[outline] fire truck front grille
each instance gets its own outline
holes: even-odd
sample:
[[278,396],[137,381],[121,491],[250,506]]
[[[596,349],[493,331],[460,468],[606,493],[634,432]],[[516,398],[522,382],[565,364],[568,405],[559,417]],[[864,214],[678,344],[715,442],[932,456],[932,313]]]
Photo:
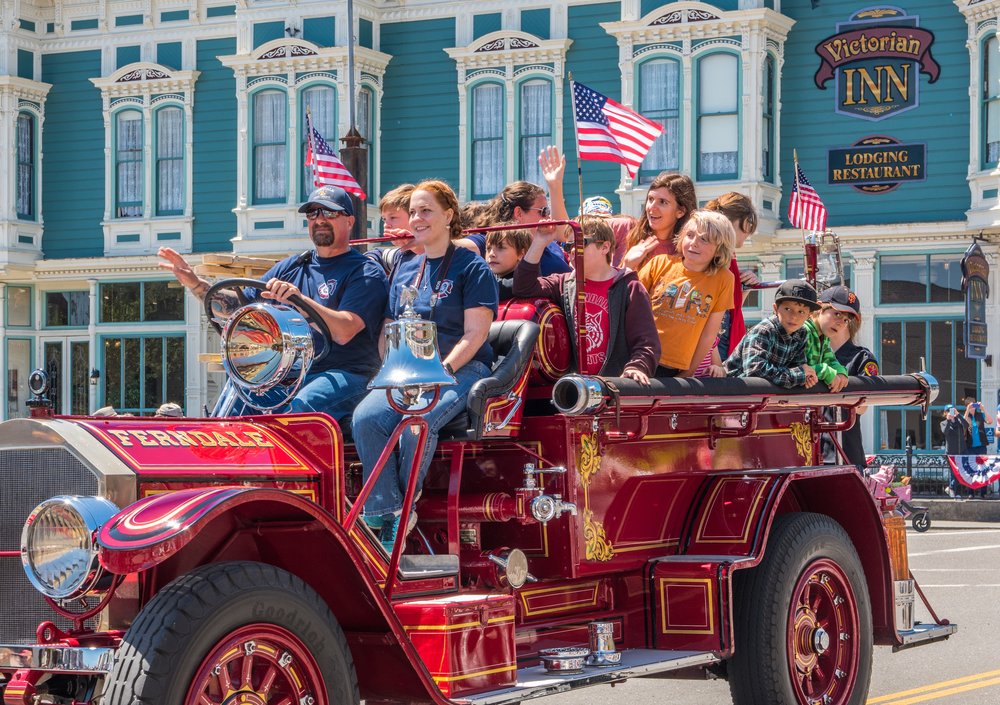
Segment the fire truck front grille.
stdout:
[[95,495],[98,491],[98,478],[77,458],[64,448],[0,449],[0,643],[30,643],[35,641],[35,630],[42,621],[51,620],[61,629],[69,629],[71,623],[57,615],[27,579],[18,556],[4,555],[19,550],[21,531],[26,518],[39,503],[55,495]]

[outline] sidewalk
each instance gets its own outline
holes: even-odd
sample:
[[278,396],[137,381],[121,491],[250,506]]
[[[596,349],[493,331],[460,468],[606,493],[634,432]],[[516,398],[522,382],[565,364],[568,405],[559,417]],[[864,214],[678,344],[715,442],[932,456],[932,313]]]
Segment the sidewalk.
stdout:
[[959,499],[945,498],[935,499],[919,497],[913,497],[912,505],[928,507],[932,523],[935,524],[940,521],[979,522],[1000,522],[1000,500],[994,499]]

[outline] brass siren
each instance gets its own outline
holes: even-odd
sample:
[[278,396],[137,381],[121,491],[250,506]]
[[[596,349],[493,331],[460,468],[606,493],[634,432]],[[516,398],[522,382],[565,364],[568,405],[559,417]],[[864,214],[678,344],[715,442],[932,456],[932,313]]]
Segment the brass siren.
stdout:
[[[409,406],[415,405],[423,392],[444,386],[456,385],[457,381],[445,368],[440,357],[437,344],[436,325],[433,321],[424,321],[412,306],[417,294],[415,287],[403,287],[400,299],[404,309],[398,318],[384,327],[386,350],[381,369],[368,385],[368,389],[386,389],[391,402],[393,390],[398,390],[402,393],[404,405]],[[435,399],[420,411],[425,410],[436,401],[437,393]]]

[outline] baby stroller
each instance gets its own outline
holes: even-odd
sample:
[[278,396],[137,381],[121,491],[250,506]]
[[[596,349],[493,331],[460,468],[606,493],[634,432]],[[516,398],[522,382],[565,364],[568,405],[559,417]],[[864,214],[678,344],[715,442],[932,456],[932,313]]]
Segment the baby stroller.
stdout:
[[883,492],[898,497],[897,507],[904,518],[909,517],[914,530],[921,533],[926,532],[931,526],[928,507],[911,504],[912,496],[912,489],[909,484],[910,476],[904,476],[900,479],[901,484],[894,487],[890,484],[894,480],[896,467],[889,465],[882,465],[878,471],[870,475],[868,479],[874,493]]

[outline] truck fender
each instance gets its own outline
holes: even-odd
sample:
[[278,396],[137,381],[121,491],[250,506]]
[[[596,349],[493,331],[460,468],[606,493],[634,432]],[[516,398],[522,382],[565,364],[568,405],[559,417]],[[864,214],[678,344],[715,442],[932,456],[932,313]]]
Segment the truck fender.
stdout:
[[122,574],[146,570],[164,561],[189,543],[207,523],[217,516],[237,506],[253,500],[272,499],[297,504],[304,501],[279,490],[238,487],[215,487],[184,490],[146,497],[123,509],[100,528],[96,539],[100,550],[100,563],[111,573]]

